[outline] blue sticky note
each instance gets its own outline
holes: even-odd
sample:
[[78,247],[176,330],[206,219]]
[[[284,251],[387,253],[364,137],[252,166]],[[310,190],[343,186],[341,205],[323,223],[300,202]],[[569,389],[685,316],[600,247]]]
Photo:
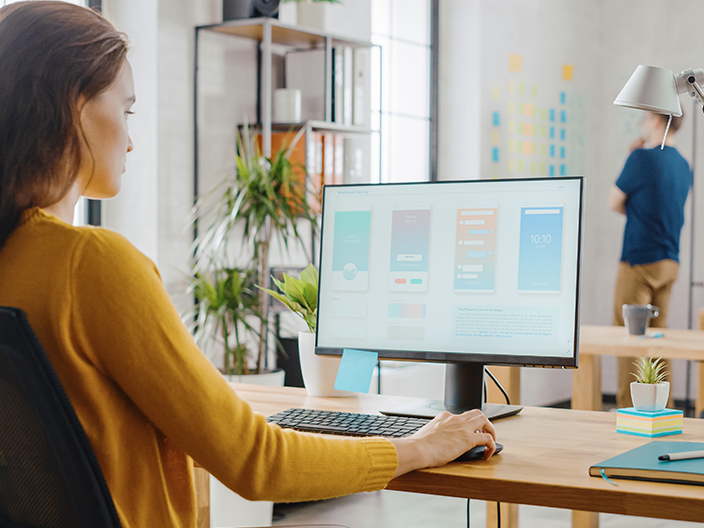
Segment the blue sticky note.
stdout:
[[550,157],[555,157],[555,145],[550,145],[549,153]]
[[564,146],[560,148],[560,158],[564,159],[565,157],[565,148]]
[[334,388],[340,390],[368,393],[379,353],[352,349],[343,349],[343,352]]
[[555,175],[555,167],[554,165],[550,165],[549,170],[549,176],[554,177]]
[[561,92],[560,95],[560,100],[561,104],[565,104],[566,102],[566,94],[565,92]]
[[499,148],[497,147],[493,147],[492,150],[492,161],[495,162],[499,162]]
[[549,118],[550,121],[553,122],[555,121],[555,109],[550,109]]
[[563,176],[566,174],[566,165],[560,165],[560,175]]
[[561,121],[562,123],[566,123],[567,121],[567,115],[565,110],[561,111]]
[[564,128],[560,130],[560,139],[564,141],[566,138],[566,131]]
[[549,135],[550,139],[554,139],[555,135],[555,128],[551,126],[550,128]]
[[493,112],[493,126],[500,126],[500,116],[499,112]]

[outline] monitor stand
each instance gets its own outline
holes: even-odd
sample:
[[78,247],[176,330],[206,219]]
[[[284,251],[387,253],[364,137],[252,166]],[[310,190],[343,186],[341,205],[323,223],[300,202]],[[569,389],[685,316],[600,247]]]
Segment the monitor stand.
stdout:
[[399,406],[386,410],[381,410],[381,413],[386,415],[414,417],[431,419],[443,411],[448,411],[454,414],[459,414],[468,410],[480,408],[489,420],[496,420],[518,414],[523,407],[515,405],[492,404],[484,403],[484,364],[478,363],[447,363],[446,368],[445,393],[445,401],[425,400]]

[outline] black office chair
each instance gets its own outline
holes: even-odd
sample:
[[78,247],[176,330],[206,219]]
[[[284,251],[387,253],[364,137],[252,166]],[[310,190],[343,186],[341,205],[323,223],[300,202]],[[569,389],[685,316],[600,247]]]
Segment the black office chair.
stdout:
[[89,441],[50,363],[22,311],[15,308],[0,307],[0,527],[9,528],[117,528],[121,526],[109,491]]

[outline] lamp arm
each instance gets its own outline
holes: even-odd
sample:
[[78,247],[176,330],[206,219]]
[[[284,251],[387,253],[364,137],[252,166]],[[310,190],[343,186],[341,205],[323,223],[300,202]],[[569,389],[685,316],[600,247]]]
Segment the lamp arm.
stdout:
[[685,70],[675,76],[678,93],[688,93],[704,107],[704,92],[700,86],[700,83],[704,85],[704,69]]

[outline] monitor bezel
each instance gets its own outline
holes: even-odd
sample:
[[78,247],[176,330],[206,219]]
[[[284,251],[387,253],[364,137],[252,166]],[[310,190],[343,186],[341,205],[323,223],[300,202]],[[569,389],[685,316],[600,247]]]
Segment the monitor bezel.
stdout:
[[[360,184],[324,185],[322,189],[322,198],[320,238],[318,257],[318,263],[322,263],[322,256],[324,236],[324,226],[326,195],[328,189],[367,187],[376,185],[391,186],[461,184],[466,183],[479,185],[485,183],[503,183],[521,181],[579,181],[579,202],[575,310],[574,344],[573,357],[511,355],[429,351],[389,349],[380,349],[354,346],[354,349],[374,352],[378,353],[378,359],[443,363],[479,363],[496,365],[556,368],[578,368],[580,304],[582,262],[582,244],[584,216],[584,176],[566,176],[562,177],[539,177],[506,179],[458,180],[447,180],[431,182],[399,182],[379,184],[369,183]],[[344,349],[339,347],[318,347],[318,335],[316,332],[315,355],[341,357]],[[322,288],[318,287],[317,307],[319,307]],[[323,270],[319,268],[319,286],[323,275]],[[316,329],[319,323],[320,309],[316,315]]]

